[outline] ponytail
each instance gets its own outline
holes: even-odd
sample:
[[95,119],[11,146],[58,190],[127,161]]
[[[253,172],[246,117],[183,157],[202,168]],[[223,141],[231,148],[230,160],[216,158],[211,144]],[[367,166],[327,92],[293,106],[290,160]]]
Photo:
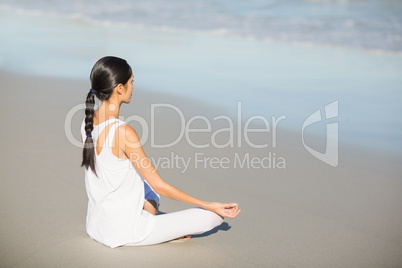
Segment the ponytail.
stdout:
[[94,145],[92,137],[93,124],[93,120],[95,112],[94,108],[95,102],[95,94],[91,91],[90,91],[87,96],[86,102],[85,119],[85,126],[86,138],[84,143],[83,154],[83,158],[81,166],[83,166],[87,169],[90,167],[93,172],[97,175],[95,165],[95,152]]
[[92,69],[90,77],[91,83],[91,89],[87,95],[85,115],[85,128],[86,136],[83,151],[83,158],[81,166],[83,166],[87,169],[90,168],[97,176],[95,164],[95,147],[92,136],[93,127],[93,121],[95,113],[94,107],[95,105],[95,96],[101,101],[108,100],[111,96],[115,87],[120,84],[125,85],[132,75],[132,70],[126,60],[111,56],[106,56],[97,61]]

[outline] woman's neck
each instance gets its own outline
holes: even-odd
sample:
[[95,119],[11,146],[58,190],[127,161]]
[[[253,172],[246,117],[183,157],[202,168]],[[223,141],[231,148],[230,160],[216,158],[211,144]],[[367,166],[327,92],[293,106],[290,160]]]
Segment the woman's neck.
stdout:
[[107,101],[103,101],[100,107],[95,113],[95,118],[97,122],[98,120],[98,124],[103,122],[114,118],[118,118],[119,116],[120,105],[117,104],[113,102]]

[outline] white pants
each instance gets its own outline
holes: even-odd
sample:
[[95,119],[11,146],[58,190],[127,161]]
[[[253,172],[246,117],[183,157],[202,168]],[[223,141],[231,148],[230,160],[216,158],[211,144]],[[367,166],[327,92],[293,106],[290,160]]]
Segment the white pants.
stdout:
[[[143,246],[161,243],[168,241],[187,235],[198,234],[206,232],[223,223],[223,218],[213,212],[199,208],[192,208],[186,210],[160,215],[155,215],[154,227],[149,236],[142,241],[137,243],[129,243],[124,246]],[[143,211],[147,213],[149,212]]]

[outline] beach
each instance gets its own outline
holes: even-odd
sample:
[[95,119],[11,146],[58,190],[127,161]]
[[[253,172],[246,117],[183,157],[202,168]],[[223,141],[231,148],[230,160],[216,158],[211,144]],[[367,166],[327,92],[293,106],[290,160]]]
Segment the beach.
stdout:
[[[0,121],[2,125],[0,144],[0,267],[309,267],[402,267],[402,261],[402,104],[402,4],[397,1],[366,0],[358,1],[261,0],[249,1],[142,1],[128,0],[106,1],[72,0],[68,2],[8,0],[0,0]],[[89,79],[91,68],[98,59],[110,55],[125,58],[133,69],[134,87],[131,103],[121,106],[120,117],[136,130],[147,155],[164,180],[194,197],[208,201],[238,203],[242,213],[235,219],[225,219],[223,224],[205,234],[195,235],[187,242],[158,244],[153,246],[109,248],[91,239],[86,232],[87,197],[81,158],[80,126],[84,117],[85,99],[91,87]],[[161,197],[160,213],[168,213],[192,207],[187,204]]]
[[[87,200],[84,183],[84,170],[80,167],[81,149],[71,143],[67,129],[78,139],[79,127],[83,118],[82,110],[67,116],[75,106],[83,103],[90,81],[21,75],[4,71],[0,73],[3,96],[0,101],[2,130],[0,145],[1,168],[0,213],[0,267],[130,267],[135,266],[188,267],[323,267],[397,267],[401,265],[402,234],[401,155],[362,148],[345,143],[339,143],[339,165],[335,168],[316,159],[303,147],[299,135],[279,128],[276,148],[254,149],[243,140],[241,147],[215,148],[193,148],[185,138],[170,148],[156,148],[148,142],[143,145],[148,157],[164,157],[172,159],[172,155],[192,160],[184,173],[181,165],[157,168],[163,179],[194,196],[209,201],[238,202],[242,212],[236,219],[226,219],[223,224],[205,235],[195,236],[187,242],[133,248],[127,247],[111,249],[94,241],[86,235],[85,224]],[[144,89],[134,89],[132,103],[122,108],[121,113],[126,119],[134,115],[150,120],[151,104],[168,104],[179,107],[187,121],[196,114],[212,118],[226,113],[217,107],[206,106],[193,100],[166,94],[151,94]],[[178,137],[177,113],[159,112],[155,121],[155,143],[166,144]],[[162,197],[160,211],[171,212],[191,207]],[[196,134],[190,140],[198,145],[211,143],[211,134]],[[257,160],[269,156],[269,152],[279,163],[282,156],[286,165],[268,166],[268,159],[259,164]],[[220,165],[205,161],[203,157],[229,158],[228,163]],[[240,166],[246,154],[257,159],[252,167]],[[252,141],[256,144],[264,144],[264,137],[256,135]],[[212,130],[228,126],[215,121]],[[139,134],[143,132],[133,120],[133,125]],[[192,126],[204,128],[203,122],[199,121]],[[216,143],[224,144],[226,138],[222,136]],[[198,167],[193,161],[198,156]],[[239,159],[235,168],[236,154]]]

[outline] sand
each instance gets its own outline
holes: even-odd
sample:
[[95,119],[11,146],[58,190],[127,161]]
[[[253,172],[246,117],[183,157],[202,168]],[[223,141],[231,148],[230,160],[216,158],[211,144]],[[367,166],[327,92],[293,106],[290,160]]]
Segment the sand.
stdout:
[[[228,219],[216,229],[204,235],[196,236],[184,243],[167,243],[153,246],[132,248],[126,247],[111,249],[94,241],[86,235],[85,226],[87,199],[84,184],[84,170],[80,167],[81,149],[73,145],[67,138],[64,125],[66,117],[73,107],[83,103],[89,86],[89,81],[23,76],[0,71],[1,90],[0,113],[2,127],[0,143],[0,214],[0,267],[204,267],[400,267],[402,263],[402,182],[401,155],[360,148],[340,142],[339,166],[335,168],[318,161],[303,148],[298,134],[279,129],[277,147],[264,150],[251,148],[243,143],[241,147],[218,149],[213,146],[203,149],[192,148],[185,139],[173,147],[162,149],[152,148],[149,140],[144,146],[148,156],[158,159],[174,155],[194,159],[197,153],[202,156],[234,159],[248,154],[259,159],[273,154],[286,160],[286,168],[256,168],[238,167],[218,168],[190,165],[185,172],[179,168],[158,168],[159,173],[168,182],[194,196],[209,201],[238,202],[243,212],[235,219]],[[167,103],[180,107],[187,120],[195,115],[203,115],[209,118],[226,113],[220,109],[175,96],[149,93],[144,89],[135,89],[132,103],[122,108],[122,116],[139,115],[149,122],[152,103]],[[158,113],[156,140],[160,142],[172,141],[177,133],[177,113]],[[161,212],[171,212],[192,206],[162,197]],[[73,115],[70,125],[73,133],[77,138],[83,113]],[[210,136],[201,134],[192,136],[200,144],[209,142]],[[223,125],[215,122],[213,129],[220,129]],[[138,124],[132,124],[140,132]]]

